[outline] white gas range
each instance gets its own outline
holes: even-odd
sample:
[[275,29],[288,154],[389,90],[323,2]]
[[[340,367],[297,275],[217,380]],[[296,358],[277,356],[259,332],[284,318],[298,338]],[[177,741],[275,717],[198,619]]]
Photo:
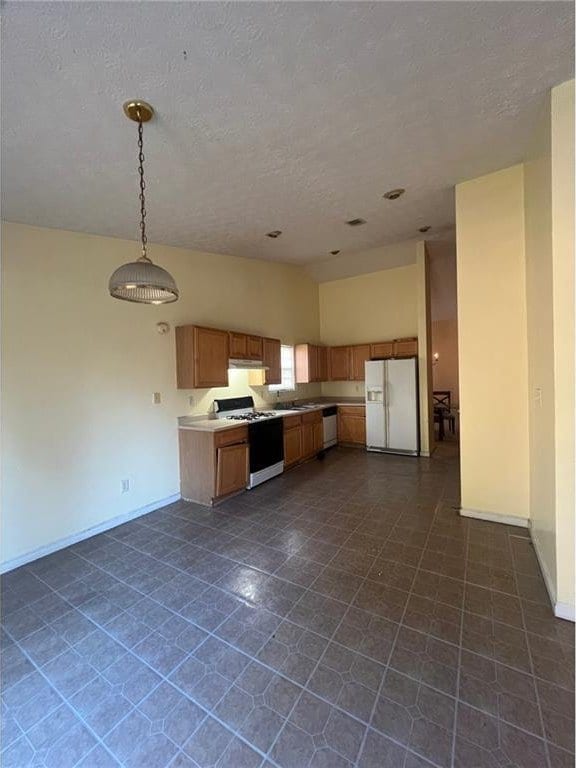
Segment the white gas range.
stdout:
[[234,398],[220,399],[214,400],[214,410],[218,419],[248,422],[250,467],[249,480],[247,488],[252,488],[284,472],[283,419],[278,417],[282,415],[272,411],[255,411],[252,396]]

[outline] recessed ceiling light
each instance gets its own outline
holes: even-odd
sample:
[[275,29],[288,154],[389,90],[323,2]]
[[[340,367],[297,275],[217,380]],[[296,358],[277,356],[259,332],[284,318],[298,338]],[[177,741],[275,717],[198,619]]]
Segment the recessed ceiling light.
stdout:
[[346,223],[350,226],[357,226],[365,224],[366,222],[364,219],[360,218],[354,218],[356,219],[348,220]]
[[422,233],[424,233],[430,230],[431,229],[431,225],[428,225],[420,227],[418,231]]
[[279,230],[275,230],[266,234],[267,237],[274,239],[278,238],[282,233],[283,232]]
[[332,254],[330,255],[336,255],[340,253],[340,250],[333,250],[329,252]]
[[390,200],[395,200],[404,194],[406,190],[402,188],[397,188],[386,192],[383,196],[384,198]]

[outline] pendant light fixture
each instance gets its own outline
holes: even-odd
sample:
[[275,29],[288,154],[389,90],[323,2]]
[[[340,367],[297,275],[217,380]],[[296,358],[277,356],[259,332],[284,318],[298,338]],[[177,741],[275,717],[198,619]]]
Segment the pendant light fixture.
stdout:
[[150,304],[162,304],[176,301],[180,295],[173,277],[164,269],[152,263],[147,254],[145,191],[143,141],[143,123],[152,119],[155,110],[144,101],[128,101],[122,106],[128,118],[138,123],[139,173],[140,201],[141,256],[136,261],[125,264],[117,269],[112,275],[109,281],[109,291],[112,297],[132,302]]

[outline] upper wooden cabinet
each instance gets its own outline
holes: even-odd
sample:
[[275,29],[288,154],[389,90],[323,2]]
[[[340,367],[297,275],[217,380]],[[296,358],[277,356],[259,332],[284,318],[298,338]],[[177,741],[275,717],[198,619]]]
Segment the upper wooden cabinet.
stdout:
[[229,332],[230,342],[230,359],[237,359],[262,360],[263,352],[263,342],[262,337],[235,332]]
[[247,359],[254,360],[263,360],[263,342],[262,337],[250,335],[247,338]]
[[262,338],[262,358],[264,365],[268,368],[264,372],[264,384],[281,384],[281,344],[280,339]]
[[262,338],[262,354],[261,358],[265,369],[249,370],[249,383],[253,386],[260,386],[274,384],[281,384],[281,343],[279,339],[266,338]]
[[248,336],[245,334],[233,332],[229,332],[230,346],[230,359],[247,359],[248,355]]
[[370,346],[370,352],[371,358],[376,359],[381,359],[393,357],[394,353],[394,341],[385,341],[387,342],[372,343]]
[[365,362],[371,359],[371,349],[369,344],[364,344],[350,347],[350,379],[357,381],[365,381]]
[[215,329],[189,325],[176,327],[176,334],[177,387],[181,389],[206,388],[228,386],[229,332]]
[[337,347],[330,347],[328,356],[329,364],[329,379],[332,381],[350,380],[350,346],[339,346]]
[[318,376],[318,380],[322,382],[329,380],[328,353],[328,348],[323,346],[317,346],[317,358]]
[[394,341],[394,357],[410,357],[418,355],[418,338],[407,338],[405,339],[398,339]]
[[306,383],[326,381],[328,379],[327,362],[327,348],[316,345],[308,344],[300,344],[295,346],[295,365],[296,383]]

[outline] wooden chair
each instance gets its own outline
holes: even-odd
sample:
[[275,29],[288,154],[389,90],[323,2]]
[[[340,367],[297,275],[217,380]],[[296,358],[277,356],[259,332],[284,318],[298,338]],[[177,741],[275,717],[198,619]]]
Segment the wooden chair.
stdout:
[[451,433],[455,434],[455,425],[456,419],[455,415],[452,411],[451,402],[451,390],[439,390],[437,391],[433,391],[433,403],[435,418],[439,423],[440,427],[440,439],[443,439],[444,435],[444,429],[443,427],[444,419],[447,419]]

